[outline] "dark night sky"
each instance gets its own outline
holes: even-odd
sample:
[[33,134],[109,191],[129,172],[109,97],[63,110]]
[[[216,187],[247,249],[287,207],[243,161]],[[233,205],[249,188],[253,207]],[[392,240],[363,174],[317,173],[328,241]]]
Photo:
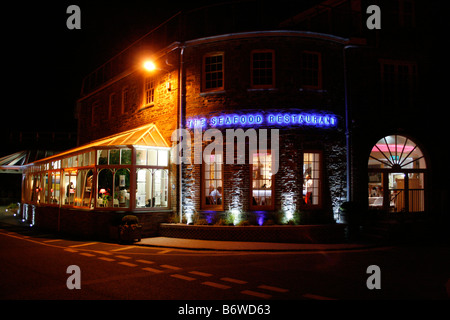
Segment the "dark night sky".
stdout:
[[[44,131],[63,130],[70,126],[76,129],[73,117],[74,107],[80,91],[82,78],[144,34],[179,10],[178,6],[173,1],[171,6],[155,6],[156,1],[126,1],[121,2],[91,1],[41,1],[31,4],[12,4],[7,6],[7,24],[2,30],[8,30],[3,40],[3,50],[7,57],[6,72],[8,77],[6,94],[10,97],[3,107],[13,121],[8,121],[9,130],[26,131],[40,130]],[[66,26],[66,20],[70,15],[65,12],[70,4],[77,4],[81,9],[81,30],[69,30]]]
[[[76,132],[76,123],[73,117],[76,101],[79,96],[82,78],[156,26],[181,10],[196,8],[222,1],[157,1],[153,0],[139,1],[64,1],[39,1],[32,3],[13,2],[5,6],[6,10],[2,10],[4,19],[2,48],[7,57],[7,62],[5,68],[8,81],[6,93],[10,98],[3,106],[12,121],[3,124],[3,130],[16,131],[61,131],[71,127]],[[66,26],[66,20],[71,15],[66,13],[67,7],[72,4],[78,5],[81,10],[81,30],[69,30]],[[306,6],[319,0],[290,0]],[[282,8],[277,1],[274,6]]]
[[[39,130],[44,131],[58,131],[70,128],[76,131],[76,123],[73,118],[74,107],[80,92],[82,78],[153,28],[179,11],[214,3],[216,1],[157,1],[153,0],[141,1],[37,1],[31,4],[16,1],[6,5],[2,4],[2,50],[6,57],[3,69],[7,87],[3,87],[4,96],[8,97],[2,105],[3,111],[8,114],[7,121],[2,121],[2,130],[29,131]],[[78,4],[81,9],[81,30],[68,30],[65,22],[69,16],[65,11],[70,4]],[[280,1],[260,0],[279,8],[287,8],[280,5],[281,1],[305,5],[321,2],[317,0],[302,0]]]

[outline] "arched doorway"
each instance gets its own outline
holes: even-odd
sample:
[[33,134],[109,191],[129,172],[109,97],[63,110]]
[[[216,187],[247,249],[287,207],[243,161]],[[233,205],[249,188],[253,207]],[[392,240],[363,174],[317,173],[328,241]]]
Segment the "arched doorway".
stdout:
[[390,135],[381,139],[372,147],[368,162],[368,197],[369,209],[374,210],[380,210],[393,213],[404,212],[421,212],[425,211],[426,198],[425,185],[427,171],[425,157],[422,151],[414,141],[404,136],[398,135]]

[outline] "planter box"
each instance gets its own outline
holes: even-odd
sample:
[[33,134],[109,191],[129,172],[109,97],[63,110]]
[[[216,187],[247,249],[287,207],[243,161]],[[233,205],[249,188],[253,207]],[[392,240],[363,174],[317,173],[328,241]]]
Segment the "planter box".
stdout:
[[219,226],[172,224],[161,224],[159,231],[160,236],[168,237],[194,239],[209,240],[240,241],[263,242],[300,243],[338,243],[345,242],[345,226],[340,224],[320,225],[309,225],[287,226],[275,225],[277,226]]
[[128,242],[141,241],[142,235],[141,236],[142,225],[122,225],[118,227],[119,234],[118,235],[119,239],[118,239],[120,243],[124,242]]

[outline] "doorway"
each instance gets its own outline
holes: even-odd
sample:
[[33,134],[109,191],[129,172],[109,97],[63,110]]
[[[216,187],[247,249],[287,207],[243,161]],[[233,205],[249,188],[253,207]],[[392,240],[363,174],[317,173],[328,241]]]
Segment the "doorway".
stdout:
[[368,197],[369,209],[393,213],[404,212],[424,212],[426,199],[425,195],[426,169],[426,161],[422,151],[415,142],[405,136],[397,135],[392,135],[381,138],[372,148],[368,162]]

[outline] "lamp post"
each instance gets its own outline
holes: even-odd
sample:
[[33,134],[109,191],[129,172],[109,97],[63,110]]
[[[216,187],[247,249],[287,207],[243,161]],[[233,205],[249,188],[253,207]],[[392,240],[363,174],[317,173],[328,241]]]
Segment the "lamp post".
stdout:
[[[178,75],[178,93],[177,106],[178,128],[179,128],[178,133],[180,136],[180,132],[185,126],[185,121],[183,117],[184,115],[183,111],[185,103],[185,92],[184,63],[184,45],[178,43],[170,52],[176,49],[180,50],[179,58]],[[181,223],[183,214],[182,207],[182,160],[178,167],[178,193],[179,220]],[[143,64],[144,69],[149,72],[153,72],[156,70],[161,70],[167,72],[169,81],[167,84],[167,90],[171,91],[171,83],[170,85],[171,74],[169,70],[164,69],[157,67],[155,63],[151,60],[146,60]],[[178,135],[178,141],[181,141],[181,137]],[[166,64],[171,66],[168,62],[166,58]]]

